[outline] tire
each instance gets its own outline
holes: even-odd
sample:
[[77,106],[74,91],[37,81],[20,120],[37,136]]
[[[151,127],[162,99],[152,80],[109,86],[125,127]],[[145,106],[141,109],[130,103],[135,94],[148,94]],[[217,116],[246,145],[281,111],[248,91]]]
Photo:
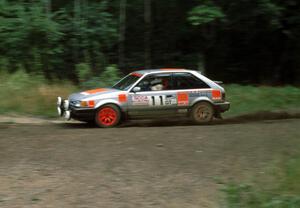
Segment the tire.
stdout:
[[223,118],[221,114],[221,112],[217,111],[216,110],[214,117],[217,119],[221,119],[222,121]]
[[115,105],[104,105],[97,110],[95,116],[95,122],[98,127],[107,128],[111,128],[116,126],[120,123],[121,117],[121,112],[119,108]]
[[192,109],[191,112],[191,117],[194,122],[198,124],[202,124],[209,123],[212,121],[214,115],[214,111],[213,107],[210,103],[206,102],[200,102],[196,104],[195,104]]

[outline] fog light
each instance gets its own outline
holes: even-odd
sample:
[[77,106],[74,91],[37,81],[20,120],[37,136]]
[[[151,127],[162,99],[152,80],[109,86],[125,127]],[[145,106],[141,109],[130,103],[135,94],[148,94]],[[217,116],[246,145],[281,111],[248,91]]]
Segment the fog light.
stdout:
[[61,107],[58,106],[57,108],[57,112],[59,116],[62,116],[62,112]]
[[62,98],[60,97],[58,97],[57,100],[57,106],[61,106],[62,102]]
[[68,110],[69,108],[69,101],[68,100],[64,100],[63,106],[65,110]]
[[70,111],[65,111],[64,113],[64,117],[66,120],[70,120],[71,119],[71,115]]

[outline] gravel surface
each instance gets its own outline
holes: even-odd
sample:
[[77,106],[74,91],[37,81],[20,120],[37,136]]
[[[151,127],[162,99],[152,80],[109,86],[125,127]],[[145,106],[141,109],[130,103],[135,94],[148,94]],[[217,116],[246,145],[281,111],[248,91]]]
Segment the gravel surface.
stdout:
[[221,184],[218,184],[219,179],[226,181],[233,180],[251,181],[254,177],[264,174],[265,168],[284,155],[299,151],[300,139],[300,119],[295,119],[247,122],[238,123],[239,121],[215,123],[211,125],[198,126],[187,123],[167,122],[132,122],[115,129],[101,129],[78,123],[53,123],[15,124],[11,122],[0,123],[0,208],[29,207],[77,208],[98,207],[108,208],[157,207],[191,208],[220,207],[222,200]]

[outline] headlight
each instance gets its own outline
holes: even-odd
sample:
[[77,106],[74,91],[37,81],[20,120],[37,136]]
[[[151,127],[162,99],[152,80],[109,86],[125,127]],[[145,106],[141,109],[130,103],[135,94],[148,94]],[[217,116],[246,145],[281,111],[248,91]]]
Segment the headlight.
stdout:
[[88,107],[88,105],[87,101],[81,101],[80,104],[81,107]]
[[89,100],[91,101],[81,101],[80,104],[81,107],[85,107],[94,108],[95,106],[95,101],[93,100]]
[[70,106],[81,107],[80,102],[81,101],[70,101]]

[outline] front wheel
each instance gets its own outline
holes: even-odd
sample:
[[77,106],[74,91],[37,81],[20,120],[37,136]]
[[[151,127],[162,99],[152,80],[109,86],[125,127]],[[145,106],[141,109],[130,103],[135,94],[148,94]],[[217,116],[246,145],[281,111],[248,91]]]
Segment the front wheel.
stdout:
[[214,115],[214,111],[213,106],[209,103],[205,102],[201,102],[194,105],[191,111],[191,117],[194,122],[199,124],[208,123],[212,121]]
[[101,127],[108,128],[114,127],[118,125],[121,119],[121,114],[120,110],[117,106],[113,105],[107,105],[100,107],[97,111],[95,117],[95,121],[97,125],[97,126]]

